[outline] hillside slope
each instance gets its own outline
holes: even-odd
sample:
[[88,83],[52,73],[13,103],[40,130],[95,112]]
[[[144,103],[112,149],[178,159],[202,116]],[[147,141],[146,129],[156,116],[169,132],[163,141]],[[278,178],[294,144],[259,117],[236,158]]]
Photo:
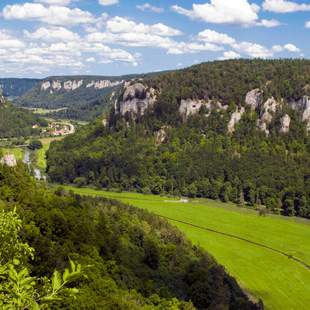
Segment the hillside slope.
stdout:
[[255,297],[263,300],[265,308],[269,310],[290,310],[294,309],[303,310],[308,310],[310,301],[310,273],[308,269],[310,265],[310,245],[308,241],[310,237],[310,221],[304,219],[290,218],[275,215],[261,216],[256,212],[247,208],[240,208],[230,203],[223,203],[219,201],[204,199],[190,199],[186,202],[170,197],[123,192],[116,192],[87,188],[80,188],[67,185],[66,190],[73,190],[76,194],[115,199],[139,208],[145,209],[166,219],[181,230],[193,243],[203,247],[223,265],[231,275],[235,277],[245,290]]
[[32,276],[43,277],[52,274],[55,268],[60,271],[66,266],[69,258],[81,263],[85,270],[85,279],[76,283],[78,290],[74,299],[65,294],[62,295],[61,304],[54,307],[55,300],[51,299],[49,308],[74,309],[185,309],[189,310],[206,309],[259,310],[260,306],[252,303],[241,290],[235,280],[227,274],[223,268],[216,263],[214,259],[187,241],[181,233],[166,222],[148,213],[118,202],[106,199],[85,198],[67,193],[61,188],[51,191],[35,183],[26,172],[27,168],[20,163],[12,168],[0,164],[0,208],[7,211],[16,208],[24,222],[21,238],[35,249],[35,259],[28,262]]
[[108,77],[102,76],[63,76],[59,77],[49,77],[42,80],[33,88],[14,102],[20,106],[34,108],[53,109],[66,108],[68,109],[52,113],[51,116],[65,118],[84,120],[91,120],[101,115],[103,111],[110,108],[111,104],[117,99],[118,91],[126,80],[130,80],[133,76]]
[[117,103],[111,112],[108,120],[101,120],[59,143],[53,145],[48,155],[48,171],[52,180],[59,182],[74,182],[78,184],[93,184],[100,187],[117,188],[146,192],[203,197],[252,205],[265,206],[268,210],[286,215],[310,216],[310,141],[309,137],[310,125],[310,61],[302,60],[237,60],[202,64],[183,70],[161,74],[125,84]]
[[13,78],[0,78],[0,89],[2,89],[4,95],[7,97],[13,98],[18,97],[23,95],[34,87],[41,80],[37,79],[33,79]]
[[31,112],[14,106],[10,103],[8,103],[4,97],[0,95],[0,138],[26,137],[33,135],[37,135],[41,132],[36,126],[46,126],[47,124],[45,120],[31,113]]

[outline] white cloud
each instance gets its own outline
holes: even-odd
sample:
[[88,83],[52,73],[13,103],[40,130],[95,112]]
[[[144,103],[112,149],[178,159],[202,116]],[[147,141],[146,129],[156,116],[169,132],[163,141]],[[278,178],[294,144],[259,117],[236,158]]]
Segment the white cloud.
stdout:
[[99,0],[99,4],[105,6],[114,5],[118,3],[120,1],[116,0]]
[[284,46],[278,45],[274,45],[270,50],[266,47],[256,43],[248,42],[242,42],[238,43],[235,43],[231,45],[233,49],[234,49],[240,53],[255,58],[267,58],[274,57],[275,53],[280,53],[285,51],[293,53],[296,53],[301,51],[299,48],[294,45],[290,43],[283,45]]
[[0,68],[1,72],[13,74],[33,73],[40,74],[44,73],[46,74],[66,70],[71,72],[81,70],[85,71],[90,64],[95,62],[102,63],[121,63],[136,66],[138,63],[139,56],[120,48],[113,48],[100,42],[89,43],[85,40],[69,30],[62,27],[50,27],[46,28],[42,27],[31,33],[24,30],[25,40],[23,41],[15,37],[7,30],[0,30]]
[[232,47],[240,53],[241,53],[254,58],[265,58],[272,57],[273,55],[273,51],[259,44],[250,42],[239,42],[241,43],[236,43],[232,44]]
[[51,5],[57,5],[64,6],[70,4],[72,0],[36,0],[33,2],[35,2]]
[[135,6],[138,7],[136,8],[142,11],[150,11],[156,13],[160,13],[164,12],[164,9],[163,8],[154,6],[148,3],[144,3],[143,5],[139,5]]
[[174,54],[197,53],[205,51],[210,51],[214,52],[223,50],[223,48],[211,42],[184,42],[174,41],[171,37],[183,34],[178,29],[172,28],[161,23],[148,25],[148,24],[134,22],[125,18],[116,16],[106,21],[105,27],[105,31],[102,32],[98,31],[90,33],[86,36],[87,42],[93,43],[97,43],[101,42],[107,44],[116,44],[133,47],[147,47],[160,48],[166,50],[168,54]]
[[23,48],[24,46],[24,42],[12,36],[7,30],[1,29],[0,32],[0,48],[4,48],[8,50],[15,49]]
[[287,51],[292,52],[300,52],[300,49],[293,44],[289,44],[291,43],[284,45],[284,47]]
[[269,20],[263,19],[259,21],[254,25],[258,26],[267,27],[265,28],[270,28],[277,27],[281,25],[281,24],[282,23],[277,20],[273,19]]
[[167,53],[170,54],[180,55],[181,54],[191,54],[198,53],[206,51],[215,52],[222,51],[223,47],[213,44],[209,43],[199,44],[201,43],[191,42],[171,42],[171,46],[168,46]]
[[262,45],[256,43],[250,42],[237,42],[235,39],[224,33],[220,33],[210,29],[206,29],[198,34],[197,39],[200,41],[209,43],[217,45],[217,47],[222,47],[224,44],[229,46],[234,50],[225,51],[220,59],[236,58],[240,58],[242,54],[248,57],[261,58],[268,58],[273,57],[275,53],[279,53],[285,51],[291,52],[293,53],[300,52],[300,49],[294,45],[290,43],[282,46],[280,45],[275,45],[270,49]]
[[47,7],[39,3],[26,3],[20,4],[8,5],[4,7],[2,14],[5,19],[10,20],[28,20],[37,21],[49,24],[56,25],[74,25],[88,23],[92,23],[94,19],[91,13],[81,10],[77,8],[71,9],[67,7],[61,6],[51,6]]
[[310,28],[310,21],[307,21],[305,24],[306,29],[307,28]]
[[97,60],[93,57],[90,57],[86,59],[86,62],[91,63],[89,62],[94,62]]
[[192,19],[196,19],[204,21],[209,23],[222,24],[239,24],[245,26],[250,26],[275,27],[280,25],[279,21],[273,19],[269,20],[264,19],[260,20],[258,14],[260,7],[254,3],[250,4],[248,0],[210,0],[210,2],[203,4],[193,4],[191,10],[185,9],[177,5],[171,6],[172,10],[178,13],[189,17]]
[[264,10],[273,12],[278,13],[290,13],[300,11],[310,11],[310,4],[302,3],[297,3],[292,1],[282,0],[266,0],[263,2],[263,6]]
[[258,20],[258,14],[259,8],[256,4],[251,4],[246,0],[210,0],[210,3],[200,4],[193,4],[192,9],[190,10],[185,9],[177,5],[172,6],[172,10],[180,14],[185,15],[193,19],[198,19],[202,20],[206,22],[220,24],[224,23],[237,24],[250,25],[254,23]]
[[272,47],[272,51],[277,52],[275,53],[280,53],[286,51],[293,53],[299,53],[301,51],[300,48],[296,47],[294,44],[289,43],[282,46],[280,45],[275,45]]
[[81,38],[78,34],[71,31],[63,27],[40,27],[40,28],[35,31],[35,32],[31,33],[27,31],[24,31],[25,36],[30,39],[51,42],[57,42],[61,41],[65,42],[72,41],[77,41]]
[[107,21],[106,26],[107,30],[112,33],[140,33],[153,35],[164,36],[177,36],[182,35],[182,32],[179,30],[165,25],[161,23],[153,24],[154,25],[149,25],[142,23],[136,23],[128,19],[121,17],[117,16],[112,18]]
[[211,43],[218,44],[231,44],[235,42],[235,39],[231,37],[226,34],[217,32],[209,29],[206,29],[198,34],[198,40]]
[[242,56],[234,51],[225,51],[222,56],[223,57],[218,58],[221,60],[236,59],[240,58]]

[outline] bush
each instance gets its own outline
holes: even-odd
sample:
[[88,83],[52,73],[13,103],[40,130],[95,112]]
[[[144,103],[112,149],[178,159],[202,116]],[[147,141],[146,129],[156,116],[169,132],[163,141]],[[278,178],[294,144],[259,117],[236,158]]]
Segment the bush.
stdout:
[[43,145],[41,141],[39,140],[33,140],[29,142],[28,148],[31,150],[37,150],[43,148]]

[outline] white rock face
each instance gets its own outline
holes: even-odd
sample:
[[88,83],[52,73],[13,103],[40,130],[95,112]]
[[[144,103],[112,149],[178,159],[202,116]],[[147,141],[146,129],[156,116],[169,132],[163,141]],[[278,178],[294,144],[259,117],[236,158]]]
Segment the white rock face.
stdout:
[[125,89],[122,99],[119,104],[119,113],[124,116],[126,114],[130,113],[133,118],[139,115],[142,116],[148,108],[153,107],[156,102],[157,98],[155,89],[148,89],[141,83],[135,83],[135,84],[127,86]]
[[306,123],[308,133],[309,131],[310,133],[310,97],[308,96],[303,96],[300,100],[293,102],[290,103],[293,109],[298,110],[302,112],[302,121]]
[[281,133],[285,134],[289,132],[290,128],[291,119],[289,115],[287,114],[283,116],[280,121],[281,121],[281,125],[280,132]]
[[6,101],[4,96],[1,94],[0,95],[0,104],[5,104]]
[[61,90],[62,86],[61,82],[59,80],[56,80],[52,81],[52,89],[57,91]]
[[99,80],[97,81],[92,81],[86,85],[86,88],[88,88],[92,87],[96,89],[101,89],[113,87],[119,85],[123,83],[123,81],[113,81],[113,82],[109,80]]
[[206,106],[209,110],[211,106],[212,105],[208,102],[206,102],[202,100],[184,99],[182,99],[181,102],[179,109],[179,113],[186,118],[187,118],[191,115],[198,114],[202,106]]
[[45,91],[51,87],[51,85],[50,81],[46,81],[42,83],[41,86],[41,90]]
[[259,89],[254,89],[247,93],[245,100],[246,105],[250,106],[252,110],[255,110],[261,103],[262,105],[263,97],[263,92]]
[[[73,91],[83,86],[84,82],[83,80],[69,80],[62,82],[58,80],[54,80],[50,81],[46,81],[42,82],[41,87],[41,91],[45,91],[50,90],[50,93],[53,93],[55,91],[59,91],[63,89],[67,91]],[[93,80],[86,85],[86,88],[102,89],[116,86],[121,84],[125,81],[120,81],[100,80],[96,80],[98,81]]]
[[267,100],[263,105],[262,107],[263,113],[258,121],[258,127],[268,135],[269,135],[269,131],[267,128],[268,126],[271,122],[273,118],[273,113],[275,113],[278,108],[281,104],[282,103],[277,102],[273,97],[268,99]]
[[184,119],[187,119],[190,115],[194,115],[200,112],[201,107],[205,106],[209,111],[209,112],[206,116],[210,115],[212,109],[223,110],[225,110],[229,107],[221,104],[223,103],[219,102],[213,102],[210,100],[200,100],[186,99],[182,99],[180,104],[179,111],[179,112]]
[[157,145],[159,145],[163,143],[164,143],[167,138],[167,129],[170,127],[165,126],[160,129],[160,130],[156,132],[155,140]]
[[74,81],[69,80],[64,82],[64,86],[63,86],[65,90],[69,91],[73,91],[77,89],[83,85],[83,80],[72,80]]
[[235,112],[232,113],[231,118],[228,124],[228,131],[229,133],[233,133],[235,131],[235,127],[239,122],[241,120],[243,113],[244,115],[245,109],[246,108],[242,107],[239,109],[237,108]]
[[1,164],[6,165],[10,167],[15,167],[17,164],[17,162],[14,154],[6,154],[8,155],[4,155],[4,156],[0,161]]

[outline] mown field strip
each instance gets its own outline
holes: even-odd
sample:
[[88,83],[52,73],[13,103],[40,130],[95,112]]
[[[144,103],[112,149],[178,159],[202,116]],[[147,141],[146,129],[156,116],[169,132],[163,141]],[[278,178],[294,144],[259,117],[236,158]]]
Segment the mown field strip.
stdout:
[[83,188],[65,187],[83,195],[101,196],[122,201],[136,207],[145,209],[166,219],[181,230],[194,243],[204,248],[224,266],[231,275],[235,277],[243,288],[252,295],[263,300],[267,309],[285,309],[308,310],[310,303],[310,272],[307,267],[310,263],[310,222],[306,220],[276,216],[259,217],[253,210],[237,208],[233,205],[204,199],[191,201],[187,203],[176,202],[172,199],[157,196],[132,193],[116,193]]
[[310,265],[294,256],[290,254],[286,253],[282,251],[260,243],[254,242],[250,240],[234,235],[219,231],[205,227],[200,226],[190,223],[178,220],[164,216],[158,214],[154,214],[160,217],[169,221],[176,222],[187,225],[193,227],[208,231],[225,236],[229,238],[237,239],[251,244],[256,246],[270,250],[286,257],[295,261],[303,266],[307,269],[310,270]]

